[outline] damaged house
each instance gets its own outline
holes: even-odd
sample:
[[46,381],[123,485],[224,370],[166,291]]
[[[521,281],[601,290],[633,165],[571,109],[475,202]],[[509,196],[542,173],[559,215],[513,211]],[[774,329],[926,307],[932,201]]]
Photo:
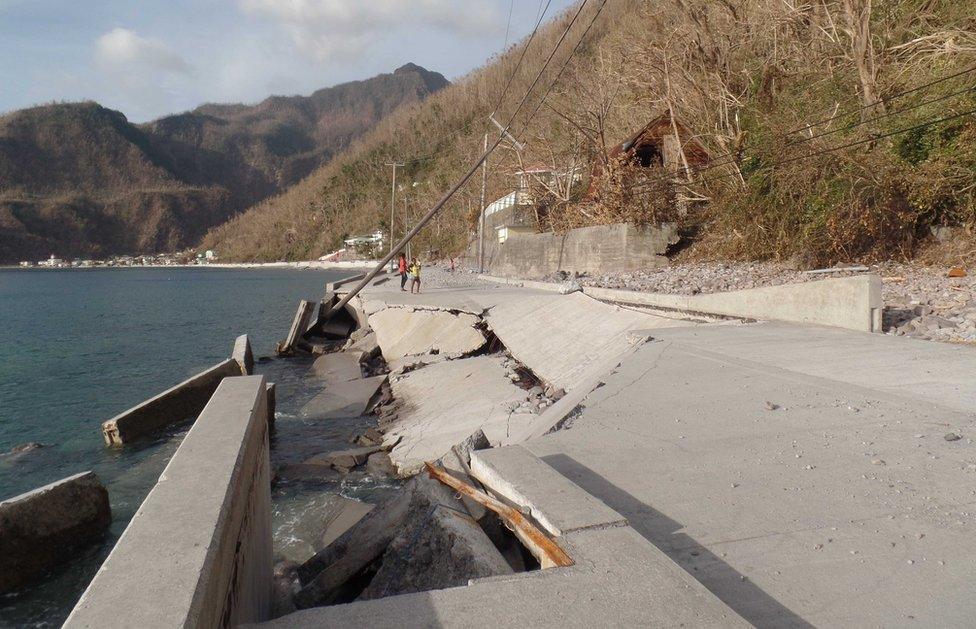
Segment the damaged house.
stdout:
[[592,166],[588,198],[595,199],[599,194],[600,183],[607,165],[616,160],[641,168],[650,170],[658,168],[673,174],[686,171],[693,171],[702,167],[710,161],[711,157],[709,152],[686,125],[666,111],[650,120],[646,125],[624,141],[612,148],[603,159],[596,160]]

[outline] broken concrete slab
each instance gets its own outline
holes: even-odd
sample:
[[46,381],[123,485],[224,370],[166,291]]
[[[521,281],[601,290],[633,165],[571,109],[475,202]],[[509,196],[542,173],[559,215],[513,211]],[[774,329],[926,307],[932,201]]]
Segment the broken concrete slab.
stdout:
[[418,310],[407,308],[388,308],[370,315],[369,321],[385,359],[391,361],[404,356],[436,353],[461,356],[476,352],[487,343],[483,333],[475,327],[480,321],[480,317],[466,313],[453,314],[447,311]]
[[359,358],[352,353],[339,352],[325,354],[317,358],[313,363],[309,371],[309,375],[326,382],[328,384],[362,379],[362,371]]
[[315,456],[305,462],[305,464],[322,465],[327,465],[333,468],[343,470],[348,470],[358,466],[364,464],[370,455],[383,450],[382,446],[370,446],[332,452],[325,454]]
[[441,505],[437,505],[424,517],[416,518],[393,540],[383,556],[379,570],[357,600],[367,600],[414,592],[434,590],[465,585],[472,579],[512,574],[511,568],[476,521],[456,509]]
[[321,536],[319,548],[327,547],[366,516],[374,507],[374,505],[336,495],[334,511],[324,520],[325,530]]
[[58,481],[4,501],[0,503],[0,594],[9,592],[28,584],[50,568],[71,559],[77,550],[98,540],[111,523],[111,511],[107,491],[95,473],[88,471]]
[[[480,484],[479,480],[473,476],[471,468],[472,454],[476,451],[491,448],[491,444],[484,432],[480,428],[466,439],[452,447],[440,460],[440,464],[454,476],[471,485],[476,486]],[[480,521],[487,513],[487,509],[482,505],[466,496],[461,495],[461,499],[468,511],[475,519]]]
[[314,313],[314,304],[306,300],[301,300],[290,328],[287,336],[285,340],[278,343],[277,350],[277,354],[282,355],[287,354],[293,351],[305,333],[308,329]]
[[288,616],[256,626],[265,629],[310,629],[318,627],[394,627],[413,628],[458,626],[491,629],[502,627],[683,627],[722,628],[751,626],[687,572],[630,527],[580,529],[560,539],[577,561],[573,567],[525,572],[512,575],[475,580],[465,587],[454,587],[349,604],[302,610]]
[[236,360],[228,359],[186,380],[103,423],[102,432],[107,445],[122,445],[128,442],[151,435],[162,429],[199,415],[225,377],[241,376],[240,367]]
[[420,470],[424,462],[437,460],[477,430],[482,429],[492,443],[497,443],[510,432],[510,423],[521,421],[509,410],[526,399],[526,392],[513,384],[507,376],[502,356],[483,356],[431,365],[405,375],[390,385],[399,407],[398,417],[386,430],[384,443],[392,448],[391,457],[402,475],[408,475]]
[[455,499],[452,490],[422,475],[410,480],[398,494],[373,509],[332,543],[300,566],[298,572],[303,587],[295,597],[295,606],[302,608],[330,604],[349,594],[344,587],[348,581],[368,568],[381,556],[407,523],[429,512],[437,505],[463,510],[461,503]]
[[474,476],[494,493],[501,496],[530,515],[553,536],[560,536],[578,529],[600,526],[622,526],[628,524],[624,517],[582,489],[522,446],[508,446],[500,448],[471,452],[471,469]]
[[370,331],[357,339],[350,338],[350,342],[344,351],[351,352],[358,352],[366,357],[371,358],[379,354],[380,348],[375,333]]
[[247,334],[238,337],[235,341],[232,357],[239,365],[241,369],[241,375],[252,375],[253,371],[254,363],[253,353],[251,347]]
[[371,400],[388,377],[384,375],[346,382],[335,382],[307,403],[300,412],[301,416],[306,419],[335,419],[357,417],[365,413]]
[[664,318],[606,304],[579,293],[561,295],[521,289],[521,293],[511,298],[498,299],[498,303],[487,312],[486,319],[489,327],[515,358],[546,383],[569,392],[591,376],[595,366],[599,368],[626,351],[631,345],[628,330],[694,326],[694,323],[676,318]]
[[423,355],[410,355],[401,357],[387,362],[387,366],[391,375],[399,375],[433,364],[437,364],[451,359],[448,354],[425,354]]
[[378,452],[369,456],[366,465],[367,472],[374,477],[391,477],[396,476],[397,472],[396,466],[392,462],[387,452]]

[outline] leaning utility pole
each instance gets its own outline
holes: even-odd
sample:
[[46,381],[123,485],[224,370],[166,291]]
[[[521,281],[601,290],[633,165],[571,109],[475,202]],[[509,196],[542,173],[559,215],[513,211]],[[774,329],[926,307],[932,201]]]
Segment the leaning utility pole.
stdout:
[[394,221],[395,203],[396,181],[396,171],[397,167],[403,167],[405,163],[399,163],[395,162],[385,164],[393,167],[393,173],[391,191],[391,211],[389,252],[392,253],[394,244]]
[[339,311],[379,274],[394,256],[394,251],[406,245],[434,216],[477,171],[488,157],[497,147],[503,139],[502,134],[494,142],[490,144],[479,159],[453,187],[448,191],[444,195],[420,220],[382,260],[354,287],[334,306],[323,315],[327,321],[335,311]]
[[[488,164],[486,155],[485,159],[483,163],[479,218],[478,229],[478,237],[479,241],[478,248],[478,263],[479,273],[484,273],[484,232],[485,210],[486,197],[487,175]],[[488,145],[488,134],[484,134],[484,141],[483,154],[487,154]]]

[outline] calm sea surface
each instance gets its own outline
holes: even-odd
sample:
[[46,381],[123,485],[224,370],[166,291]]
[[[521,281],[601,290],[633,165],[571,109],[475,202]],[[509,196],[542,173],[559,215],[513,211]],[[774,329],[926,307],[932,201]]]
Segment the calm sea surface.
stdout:
[[[85,470],[95,470],[108,488],[114,517],[110,536],[66,568],[55,571],[44,583],[25,592],[0,598],[0,626],[57,625],[63,620],[165,466],[187,428],[179,429],[149,442],[118,449],[104,447],[99,423],[229,356],[237,334],[249,334],[256,357],[272,354],[274,343],[285,336],[299,299],[320,300],[326,282],[347,275],[350,271],[149,268],[81,270],[0,270],[0,500]],[[286,398],[288,389],[300,389],[300,373],[293,361],[274,361],[259,364],[257,369],[279,385],[279,399]],[[20,456],[1,456],[13,447],[35,441],[46,447]]]

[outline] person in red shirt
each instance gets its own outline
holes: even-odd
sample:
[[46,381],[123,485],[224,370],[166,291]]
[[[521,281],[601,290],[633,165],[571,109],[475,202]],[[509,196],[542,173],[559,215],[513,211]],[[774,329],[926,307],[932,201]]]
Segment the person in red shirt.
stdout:
[[399,255],[397,268],[401,278],[401,291],[406,291],[405,285],[407,281],[407,269],[408,265],[407,260],[405,255],[402,251]]

